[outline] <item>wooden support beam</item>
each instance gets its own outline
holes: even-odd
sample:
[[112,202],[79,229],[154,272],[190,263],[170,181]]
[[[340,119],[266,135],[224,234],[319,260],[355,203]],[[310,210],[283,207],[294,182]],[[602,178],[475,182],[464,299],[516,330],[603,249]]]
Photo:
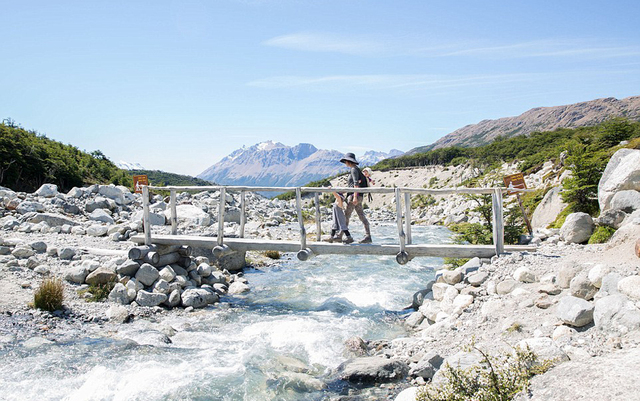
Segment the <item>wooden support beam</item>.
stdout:
[[177,213],[176,196],[176,192],[175,190],[171,190],[170,195],[170,212],[171,234],[176,236],[177,232]]
[[213,255],[218,259],[236,252],[234,250],[230,248],[227,244],[222,244],[224,245],[219,245],[215,246],[212,250]]
[[411,194],[407,192],[404,193],[405,213],[405,224],[406,244],[412,244],[411,227]]
[[226,200],[226,191],[225,187],[220,187],[220,196],[218,216],[218,226],[217,241],[217,245],[221,246],[223,245],[224,227],[224,219]]
[[316,235],[316,239],[317,241],[321,241],[322,230],[321,223],[321,218],[320,203],[319,194],[315,192],[314,196],[315,208]]
[[400,251],[401,253],[405,252],[405,234],[403,230],[402,217],[402,211],[400,193],[400,188],[395,188],[395,197],[397,217],[396,216],[400,245]]
[[315,256],[315,255],[311,249],[307,248],[306,249],[302,249],[297,252],[297,258],[301,261],[306,261],[310,259]]
[[149,198],[149,186],[142,186],[143,210],[143,226],[145,238],[145,242],[143,242],[147,245],[151,245],[151,228],[150,221]]
[[246,215],[246,192],[242,191],[240,195],[241,210],[240,223],[240,227],[239,236],[240,238],[244,238],[245,233]]
[[303,218],[302,209],[301,192],[300,188],[296,188],[296,205],[297,213],[300,229],[300,249],[306,249],[306,231]]
[[498,255],[505,253],[504,240],[504,222],[502,198],[502,193],[500,189],[496,189],[492,195],[493,228],[493,238],[495,249],[495,254]]

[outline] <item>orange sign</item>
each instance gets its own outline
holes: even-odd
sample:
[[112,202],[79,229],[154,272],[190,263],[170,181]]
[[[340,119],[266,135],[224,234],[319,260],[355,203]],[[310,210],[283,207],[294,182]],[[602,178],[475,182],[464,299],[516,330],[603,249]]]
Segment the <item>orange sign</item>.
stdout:
[[142,193],[142,186],[145,185],[149,185],[148,176],[146,175],[134,175],[133,178],[134,188],[134,192],[137,193]]
[[525,181],[522,173],[518,173],[516,174],[508,175],[503,178],[504,183],[507,188],[522,189],[527,189]]

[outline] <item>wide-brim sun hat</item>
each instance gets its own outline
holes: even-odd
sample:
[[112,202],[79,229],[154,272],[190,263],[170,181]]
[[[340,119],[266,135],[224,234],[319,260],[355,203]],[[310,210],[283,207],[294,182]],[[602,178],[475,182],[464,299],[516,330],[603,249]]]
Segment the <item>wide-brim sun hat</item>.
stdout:
[[342,163],[346,163],[344,162],[349,161],[356,164],[358,164],[360,163],[356,160],[355,155],[354,153],[346,153],[344,157],[339,161]]

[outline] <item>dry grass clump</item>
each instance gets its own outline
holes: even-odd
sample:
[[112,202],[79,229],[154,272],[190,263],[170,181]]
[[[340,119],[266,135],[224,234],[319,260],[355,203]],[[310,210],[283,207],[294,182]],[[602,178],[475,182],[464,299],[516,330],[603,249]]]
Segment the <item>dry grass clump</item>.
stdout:
[[264,256],[265,256],[271,259],[277,260],[281,258],[281,255],[279,251],[268,250],[263,252]]
[[49,311],[53,311],[62,309],[64,298],[64,284],[60,279],[54,278],[46,278],[41,284],[34,294],[34,299],[33,306],[38,309]]

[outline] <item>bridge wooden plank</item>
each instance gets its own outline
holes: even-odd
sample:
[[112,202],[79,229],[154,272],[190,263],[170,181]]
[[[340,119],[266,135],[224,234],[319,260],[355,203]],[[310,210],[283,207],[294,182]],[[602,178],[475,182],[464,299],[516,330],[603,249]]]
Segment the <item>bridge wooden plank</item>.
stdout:
[[[495,256],[495,247],[491,245],[427,244],[405,245],[405,251],[412,257],[423,257],[427,256],[442,257],[467,258],[478,257],[485,258]],[[352,244],[348,245],[319,242],[308,242],[307,246],[315,255],[332,254],[355,255],[365,254],[372,255],[386,255],[395,256],[400,250],[400,244]],[[271,250],[283,252],[296,252],[301,249],[299,241],[272,240],[240,238],[224,238],[224,244],[236,251],[252,251]],[[213,237],[206,237],[179,235],[152,235],[152,243],[164,245],[186,245],[203,248],[212,248],[218,245],[217,238]],[[504,247],[506,252],[536,251],[536,246],[520,246],[512,245]],[[144,235],[137,235],[130,238],[131,241],[139,244],[144,243]]]

